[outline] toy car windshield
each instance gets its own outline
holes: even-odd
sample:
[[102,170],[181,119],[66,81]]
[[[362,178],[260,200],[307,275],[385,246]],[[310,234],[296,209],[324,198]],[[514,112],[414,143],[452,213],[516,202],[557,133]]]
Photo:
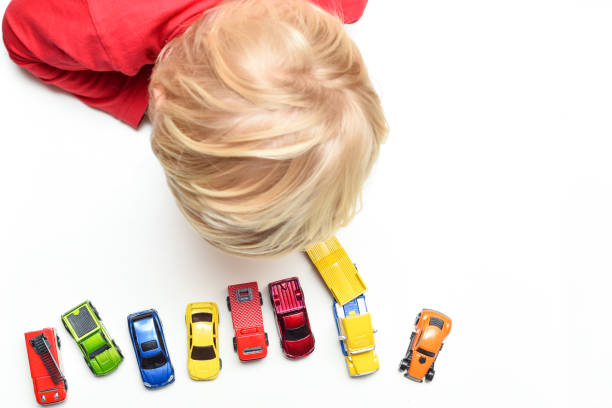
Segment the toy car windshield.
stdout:
[[215,352],[213,347],[211,346],[200,347],[194,346],[192,351],[191,358],[195,360],[210,360],[215,358],[216,356]]
[[167,363],[167,361],[163,354],[161,352],[151,357],[142,357],[141,361],[142,367],[145,370],[151,370],[159,368],[163,366]]
[[286,340],[291,341],[296,341],[305,338],[310,335],[310,330],[304,325],[298,327],[293,329],[291,328],[287,328],[285,332],[286,336]]

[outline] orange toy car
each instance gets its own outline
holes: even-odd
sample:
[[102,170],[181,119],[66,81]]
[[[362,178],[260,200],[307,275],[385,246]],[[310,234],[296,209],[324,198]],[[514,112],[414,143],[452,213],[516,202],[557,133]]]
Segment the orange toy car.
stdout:
[[405,357],[401,360],[399,369],[403,372],[405,377],[417,382],[422,382],[424,377],[426,381],[431,381],[435,375],[434,364],[443,345],[444,340],[450,332],[452,322],[450,318],[443,314],[433,310],[424,309],[417,316],[415,323],[416,331],[412,332],[410,339],[410,343]]

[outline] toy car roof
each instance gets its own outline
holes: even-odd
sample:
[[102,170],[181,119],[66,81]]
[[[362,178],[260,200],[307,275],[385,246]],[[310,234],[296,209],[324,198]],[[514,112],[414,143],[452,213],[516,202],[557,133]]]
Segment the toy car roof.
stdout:
[[[67,313],[63,316],[71,326],[74,333],[78,339],[82,338],[94,331],[100,328],[100,327],[85,304],[83,304],[78,307],[74,309]],[[74,313],[76,309],[79,313]]]
[[44,333],[40,333],[40,334],[30,339],[29,343],[41,360],[54,384],[58,384],[62,381],[64,381],[64,377],[61,372],[59,365],[54,356],[52,350],[51,345]]
[[231,307],[231,315],[235,330],[245,329],[254,327],[263,326],[263,319],[261,311],[261,299],[259,295],[257,282],[248,282],[250,283],[237,284],[228,286],[228,291]]
[[305,309],[305,304],[302,290],[298,278],[295,277],[273,282],[268,285],[269,287],[270,295],[276,314],[284,314]]
[[337,302],[343,305],[362,294],[367,290],[356,268],[335,236],[327,241],[320,243],[308,248],[306,252],[317,269]]

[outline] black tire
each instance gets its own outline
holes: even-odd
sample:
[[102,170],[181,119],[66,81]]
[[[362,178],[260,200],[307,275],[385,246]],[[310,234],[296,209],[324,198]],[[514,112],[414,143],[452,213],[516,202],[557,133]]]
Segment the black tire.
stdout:
[[226,299],[227,307],[229,312],[230,311],[231,313],[231,304],[229,296],[227,296]]
[[61,341],[59,335],[56,334],[56,340],[58,349],[61,349]]
[[70,336],[70,331],[64,319],[62,317],[61,321],[62,319],[62,323],[64,327]]
[[90,305],[92,309],[93,310],[95,315],[97,318],[97,319],[101,321],[102,320],[97,310],[94,305],[90,302]]
[[63,380],[66,393],[68,392],[68,383],[66,379],[64,377],[64,380]]
[[265,334],[266,344],[266,346],[269,346],[268,336],[266,332]]
[[402,371],[408,370],[409,364],[407,360],[406,359],[402,359],[400,363],[399,370]]
[[237,342],[236,337],[233,337],[233,347],[235,352],[237,352]]
[[435,373],[435,372],[431,367],[426,374],[425,376],[425,380],[429,382],[433,380]]
[[116,344],[114,340],[112,340],[112,343],[117,350],[118,353],[123,360],[124,356],[121,351],[121,350],[117,344]]
[[263,306],[263,297],[261,292],[259,291],[260,302],[260,306]]
[[419,320],[420,320],[421,314],[422,313],[418,313],[417,317],[416,317],[414,325],[416,326]]
[[93,368],[90,363],[85,356],[83,358],[90,370],[95,376],[96,374]]
[[222,359],[221,358],[219,359],[220,363],[220,371],[222,368]]

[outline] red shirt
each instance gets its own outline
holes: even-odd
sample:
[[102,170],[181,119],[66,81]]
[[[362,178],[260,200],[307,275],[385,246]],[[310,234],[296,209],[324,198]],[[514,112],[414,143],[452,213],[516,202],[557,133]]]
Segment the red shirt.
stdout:
[[[148,104],[148,86],[151,70],[158,54],[167,42],[182,32],[206,10],[218,4],[221,0],[105,0],[13,0],[6,9],[2,24],[3,39],[10,57],[15,63],[29,71],[43,82],[57,86],[71,93],[87,104],[105,111],[136,128],[145,114]],[[368,0],[310,0],[330,12],[341,16],[345,23],[352,23],[360,18]]]

